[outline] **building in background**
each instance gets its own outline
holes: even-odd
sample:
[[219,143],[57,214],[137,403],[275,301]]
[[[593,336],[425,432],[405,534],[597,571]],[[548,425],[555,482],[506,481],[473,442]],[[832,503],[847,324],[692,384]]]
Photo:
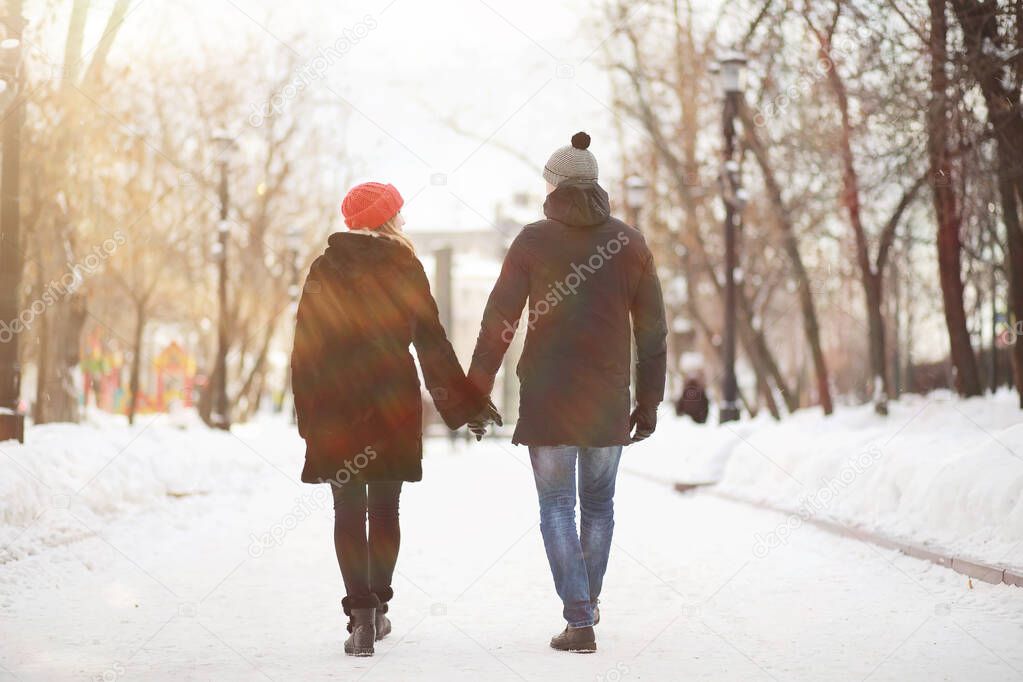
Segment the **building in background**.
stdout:
[[[479,331],[483,312],[490,293],[497,279],[508,246],[526,220],[522,222],[499,215],[497,224],[466,230],[420,230],[408,232],[426,269],[442,320],[462,367],[468,369]],[[518,398],[518,384],[515,370],[522,348],[524,329],[520,329],[511,345],[496,379],[491,398],[502,414],[508,426],[517,420]],[[439,426],[440,419],[434,414],[428,423]],[[426,410],[431,413],[433,405],[426,405]]]

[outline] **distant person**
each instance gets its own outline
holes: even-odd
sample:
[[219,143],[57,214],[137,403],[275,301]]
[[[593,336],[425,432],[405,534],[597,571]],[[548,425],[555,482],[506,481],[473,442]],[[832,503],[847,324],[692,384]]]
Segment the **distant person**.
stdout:
[[699,424],[704,424],[708,418],[709,410],[709,403],[702,377],[698,376],[693,376],[686,379],[682,392],[675,405],[676,416],[687,416]]
[[402,197],[392,185],[368,183],[353,187],[341,205],[348,231],[330,235],[325,253],[313,262],[299,303],[292,360],[293,382],[298,429],[307,446],[302,482],[332,484],[335,514],[334,543],[346,593],[341,606],[349,620],[345,654],[368,657],[374,653],[374,643],[392,630],[387,614],[400,538],[398,511],[402,482],[422,479],[422,405],[419,380],[409,346],[414,343],[427,387],[444,422],[453,430],[471,420],[478,439],[488,423],[502,420],[487,398],[469,384],[446,336],[422,266],[409,239],[403,234]]
[[[512,442],[528,445],[539,499],[542,536],[567,627],[549,642],[554,649],[577,652],[596,651],[594,626],[599,620],[598,601],[611,547],[615,482],[623,446],[651,436],[656,426],[658,404],[663,400],[666,370],[666,327],[661,291],[653,258],[641,232],[612,217],[607,193],[598,183],[598,168],[587,133],[579,133],[551,156],[544,170],[548,194],[544,207],[546,219],[526,226],[511,245],[498,280],[488,300],[468,378],[487,396],[528,299],[526,340],[518,369],[520,380],[520,411]],[[636,407],[630,411],[630,332],[634,329],[637,353]],[[577,531],[575,517],[577,464],[582,527]]]

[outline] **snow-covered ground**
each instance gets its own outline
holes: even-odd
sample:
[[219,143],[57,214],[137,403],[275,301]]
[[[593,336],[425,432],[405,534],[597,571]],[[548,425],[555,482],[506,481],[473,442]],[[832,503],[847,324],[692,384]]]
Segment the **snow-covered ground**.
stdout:
[[[780,467],[809,487],[841,474],[843,462],[876,444],[883,454],[837,492],[821,512],[861,520],[893,518],[904,532],[925,531],[935,538],[954,528],[947,517],[964,516],[962,541],[979,552],[1012,538],[1012,526],[996,525],[987,536],[974,534],[974,518],[991,518],[1000,503],[981,496],[968,506],[952,499],[946,516],[914,508],[930,499],[923,473],[906,472],[915,463],[933,463],[930,479],[942,491],[941,480],[966,479],[954,491],[983,485],[993,499],[1020,471],[1007,463],[994,481],[981,470],[1001,461],[986,443],[1020,444],[1006,399],[950,405],[939,400],[900,403],[887,423],[853,408],[826,422],[807,412],[780,426],[760,420],[723,429],[665,419],[652,440],[626,450],[616,507],[617,524],[594,657],[557,654],[545,643],[562,625],[539,534],[535,490],[525,450],[496,439],[470,445],[430,439],[423,483],[407,485],[402,500],[403,535],[392,615],[396,629],[372,659],[351,659],[342,654],[341,584],[331,544],[331,503],[326,487],[298,484],[302,444],[288,424],[268,419],[221,434],[165,417],[143,419],[133,428],[95,414],[91,425],[32,428],[27,445],[0,445],[0,680],[130,679],[629,680],[1015,679],[1023,675],[1023,589],[972,582],[949,570],[803,525],[764,552],[762,540],[789,522],[785,516],[703,494],[677,495],[667,483],[675,478],[716,475],[726,488],[796,505],[804,487],[787,493]],[[859,485],[873,477],[884,496],[871,509]],[[952,425],[949,409],[962,410],[978,426]],[[915,456],[909,451],[928,442],[932,450]],[[969,456],[980,458],[973,467],[956,461]]]
[[676,481],[717,482],[716,489],[752,501],[762,501],[791,512],[785,523],[759,539],[758,551],[781,542],[807,518],[822,518],[996,565],[1023,570],[1023,416],[1016,394],[1005,391],[993,397],[962,400],[941,391],[927,396],[908,396],[892,405],[888,418],[878,417],[870,406],[840,407],[834,416],[825,419],[819,409],[804,410],[778,423],[768,416],[723,427],[700,427],[683,420],[668,420],[658,432],[659,440],[635,447],[629,466],[648,475]]

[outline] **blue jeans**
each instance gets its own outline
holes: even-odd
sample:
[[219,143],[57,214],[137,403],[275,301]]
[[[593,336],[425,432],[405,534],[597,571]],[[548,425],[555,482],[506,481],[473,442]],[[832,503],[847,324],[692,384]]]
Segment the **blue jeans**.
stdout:
[[[614,524],[613,499],[622,446],[591,448],[572,446],[531,446],[529,450],[539,499],[542,535],[556,590],[564,605],[563,616],[571,627],[592,626],[594,621],[593,607],[600,593],[609,555]],[[576,530],[576,467],[577,459],[581,525],[581,533]]]

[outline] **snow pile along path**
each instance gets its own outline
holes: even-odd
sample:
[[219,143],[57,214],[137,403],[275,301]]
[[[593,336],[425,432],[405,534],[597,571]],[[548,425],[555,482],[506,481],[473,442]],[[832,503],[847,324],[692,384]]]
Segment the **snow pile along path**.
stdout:
[[90,535],[94,529],[126,513],[167,505],[177,499],[245,485],[267,466],[280,466],[269,461],[264,451],[275,452],[272,447],[255,448],[244,436],[258,425],[235,427],[234,434],[206,428],[194,418],[145,414],[130,428],[124,418],[91,412],[84,424],[52,424],[29,428],[24,446],[12,441],[0,442],[0,564],[23,557],[47,546],[59,545]]
[[1023,415],[1013,394],[1006,392],[990,397],[962,400],[945,393],[907,397],[892,404],[888,418],[875,415],[871,406],[843,407],[827,419],[817,409],[803,410],[779,423],[765,417],[736,425],[699,427],[688,421],[669,419],[659,442],[647,448],[648,458],[633,458],[629,465],[651,475],[683,481],[718,481],[717,489],[752,501],[763,502],[793,512],[786,525],[760,539],[766,547],[784,543],[788,534],[806,518],[826,519],[961,556],[1015,569],[1023,568]]

